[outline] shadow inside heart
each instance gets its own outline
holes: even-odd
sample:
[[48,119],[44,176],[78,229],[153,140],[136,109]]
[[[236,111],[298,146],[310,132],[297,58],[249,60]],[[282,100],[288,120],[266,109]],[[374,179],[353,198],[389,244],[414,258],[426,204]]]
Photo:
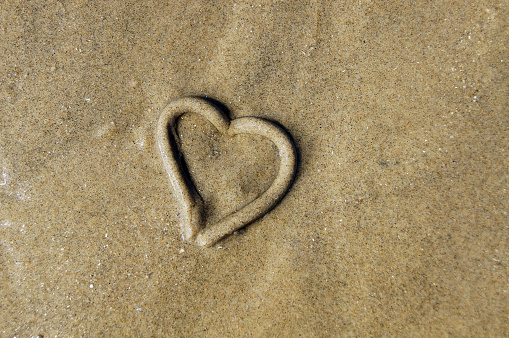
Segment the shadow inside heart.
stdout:
[[214,223],[245,206],[267,190],[277,175],[279,160],[276,147],[271,141],[261,136],[242,134],[231,137],[220,133],[210,122],[196,114],[189,113],[182,116],[177,123],[177,132],[180,139],[179,143],[188,169],[195,185],[204,201],[206,225]]

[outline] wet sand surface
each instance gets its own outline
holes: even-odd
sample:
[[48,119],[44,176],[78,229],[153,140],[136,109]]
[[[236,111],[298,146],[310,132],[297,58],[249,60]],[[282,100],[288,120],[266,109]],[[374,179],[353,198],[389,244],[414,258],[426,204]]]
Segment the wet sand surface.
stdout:
[[[385,336],[500,336],[508,334],[508,113],[508,3],[504,1],[271,1],[174,1],[169,4],[156,1],[6,1],[0,9],[0,336],[310,336],[366,335]],[[255,116],[279,122],[293,137],[300,156],[296,180],[281,203],[264,217],[208,249],[180,240],[178,206],[156,148],[155,125],[167,102],[188,95],[207,96],[227,106],[231,118]],[[225,137],[199,116],[186,114],[178,124],[185,160],[206,205],[207,220],[211,224],[256,198],[269,187],[278,169],[278,154],[268,139],[249,136]]]

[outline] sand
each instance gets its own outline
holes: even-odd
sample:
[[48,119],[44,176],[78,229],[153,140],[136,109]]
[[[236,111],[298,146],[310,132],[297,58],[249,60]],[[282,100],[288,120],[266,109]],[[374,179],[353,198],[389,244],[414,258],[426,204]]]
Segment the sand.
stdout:
[[[102,1],[4,1],[0,8],[0,318],[0,336],[314,336],[499,336],[508,335],[508,113],[508,5],[507,1],[260,1],[244,2],[222,1]],[[296,179],[284,199],[265,216],[207,249],[181,240],[179,208],[157,149],[155,132],[159,115],[170,101],[192,95],[210,98],[224,105],[231,119],[252,116],[278,122],[293,136],[299,157]],[[186,114],[177,125],[186,163],[204,203],[208,227],[260,196],[275,179],[279,164],[277,150],[266,137],[243,135],[229,137],[195,114]]]

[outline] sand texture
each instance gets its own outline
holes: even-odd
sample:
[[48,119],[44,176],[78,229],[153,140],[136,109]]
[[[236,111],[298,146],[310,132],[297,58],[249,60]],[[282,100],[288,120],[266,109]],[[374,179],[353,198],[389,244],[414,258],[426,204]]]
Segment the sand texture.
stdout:
[[[89,336],[267,337],[406,336],[503,336],[509,334],[508,203],[508,88],[508,1],[183,1],[4,1],[0,3],[0,336]],[[296,178],[283,200],[266,215],[208,248],[181,240],[182,210],[158,150],[157,121],[167,104],[185,96],[199,96],[221,105],[230,120],[256,116],[280,124],[293,138],[298,154]],[[198,114],[187,113],[175,122],[176,141],[184,156],[184,162],[202,200],[203,228],[211,227],[263,195],[270,188],[284,162],[275,146],[266,136],[223,133]]]

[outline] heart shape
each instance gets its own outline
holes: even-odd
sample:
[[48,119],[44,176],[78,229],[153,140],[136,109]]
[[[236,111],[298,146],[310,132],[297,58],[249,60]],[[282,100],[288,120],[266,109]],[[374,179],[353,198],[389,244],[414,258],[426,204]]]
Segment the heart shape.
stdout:
[[[169,177],[173,192],[179,203],[181,222],[181,232],[184,239],[189,242],[195,241],[199,246],[211,246],[224,237],[243,227],[266,214],[282,199],[293,181],[296,170],[296,150],[289,134],[277,125],[269,121],[255,117],[244,117],[231,120],[217,107],[207,100],[199,97],[186,97],[170,103],[163,110],[159,118],[156,131],[156,138],[164,167]],[[176,124],[179,117],[186,113],[195,113],[199,114],[213,124],[217,130],[223,134],[233,136],[237,134],[249,134],[260,135],[272,141],[277,146],[280,162],[277,176],[268,189],[257,198],[239,210],[225,217],[218,222],[207,227],[203,228],[203,202],[182,160],[182,155],[177,140]]]

